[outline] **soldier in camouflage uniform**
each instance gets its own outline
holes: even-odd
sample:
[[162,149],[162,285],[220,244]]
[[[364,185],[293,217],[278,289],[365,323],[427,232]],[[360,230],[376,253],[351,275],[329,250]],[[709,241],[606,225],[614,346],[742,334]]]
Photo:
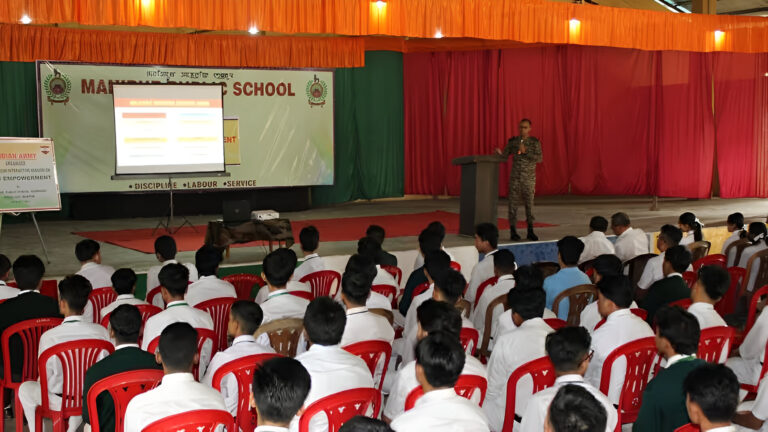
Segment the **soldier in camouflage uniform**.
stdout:
[[509,201],[510,240],[517,241],[521,239],[516,230],[517,214],[517,206],[525,205],[526,219],[528,227],[527,239],[533,241],[539,240],[533,230],[534,217],[533,210],[536,176],[536,165],[542,161],[542,153],[541,144],[537,138],[529,135],[531,128],[531,122],[527,119],[522,119],[519,125],[520,135],[511,138],[503,150],[497,148],[496,152],[505,159],[514,154],[512,168],[510,172],[508,197]]

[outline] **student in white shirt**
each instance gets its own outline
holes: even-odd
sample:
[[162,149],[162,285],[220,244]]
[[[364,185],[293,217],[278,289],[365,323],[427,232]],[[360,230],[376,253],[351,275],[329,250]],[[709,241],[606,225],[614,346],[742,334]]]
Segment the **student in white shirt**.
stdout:
[[[291,260],[290,265],[286,264],[291,270],[291,274],[288,281],[285,286],[288,292],[299,291],[310,293],[312,292],[311,287],[308,283],[299,282],[295,277],[294,273],[298,259],[295,253],[291,249],[291,253],[285,255]],[[263,304],[268,298],[270,293],[268,284],[266,284],[260,288],[254,300],[258,304]],[[264,279],[264,275],[262,275],[262,279]]]
[[[193,365],[199,361],[197,350],[197,331],[185,322],[177,322],[167,326],[162,331],[156,356],[157,362],[162,364],[165,375],[158,387],[136,396],[129,402],[125,413],[124,432],[140,432],[151,423],[173,415],[196,410],[214,410],[227,411],[223,396],[212,388],[195,380],[191,372]],[[162,285],[163,274],[161,271],[160,277]]]
[[[765,223],[761,222],[754,222],[749,224],[749,230],[747,238],[752,242],[752,246],[747,246],[742,252],[739,262],[736,265],[745,269],[747,268],[750,258],[757,253],[768,249],[768,230]],[[750,293],[756,289],[755,284],[760,263],[760,259],[755,259],[751,273],[746,276],[750,279],[746,282],[746,290]]]
[[513,313],[513,319],[518,328],[499,336],[488,362],[488,389],[483,408],[489,419],[491,429],[495,431],[501,430],[506,416],[518,416],[525,412],[532,393],[532,380],[528,377],[524,378],[517,384],[515,412],[507,412],[507,384],[509,376],[518,368],[526,363],[545,356],[545,337],[554,330],[543,321],[542,317],[545,307],[546,295],[543,290],[536,289],[526,290],[513,289],[509,295],[509,305]]
[[[599,255],[595,260],[593,266],[593,274],[591,278],[593,284],[597,284],[603,277],[610,276],[617,276],[622,274],[622,261],[615,255],[606,255]],[[598,310],[598,302],[594,301],[585,307],[580,316],[580,325],[588,330],[591,334],[598,323],[603,319]],[[638,308],[638,304],[633,301],[629,309]]]
[[[446,233],[446,228],[441,222],[437,221],[433,221],[423,230],[435,235],[439,244],[439,249],[442,250],[448,254],[452,262],[455,258],[447,251],[445,249],[443,245],[445,239]],[[424,265],[424,254],[422,253],[416,256],[414,263],[414,269],[418,269]]]
[[266,361],[254,370],[250,396],[250,406],[256,410],[257,416],[257,426],[254,432],[288,432],[290,423],[296,414],[305,406],[304,402],[310,390],[311,380],[309,373],[300,362],[292,358],[278,357]]
[[395,432],[384,421],[367,417],[361,415],[357,415],[344,423],[339,429],[338,432]]
[[204,245],[196,251],[195,260],[195,265],[200,275],[198,280],[189,285],[185,298],[190,306],[195,306],[208,300],[219,298],[237,298],[236,290],[232,284],[217,277],[218,268],[222,258],[221,251],[210,245]]
[[416,351],[415,375],[424,392],[423,396],[417,400],[414,407],[393,420],[390,427],[397,432],[451,431],[462,432],[486,432],[490,431],[487,417],[476,403],[456,394],[453,388],[463,369],[466,355],[461,345],[455,337],[438,332],[427,336],[418,343]]
[[116,300],[102,308],[100,313],[99,322],[107,315],[119,306],[123,304],[139,305],[148,303],[134,296],[137,277],[134,271],[129,268],[122,268],[115,271],[111,277],[112,286],[118,295]]
[[319,232],[315,226],[307,226],[300,231],[299,238],[301,247],[304,257],[303,263],[294,270],[294,278],[298,281],[310,274],[316,272],[326,270],[324,260],[318,255],[317,250],[319,246]]
[[[175,259],[177,252],[177,246],[175,241],[172,236],[163,235],[155,239],[154,246],[156,259],[162,264],[151,267],[147,272],[146,289],[147,293],[153,289],[160,285],[159,274],[163,266],[170,264],[181,264]],[[189,269],[189,282],[195,282],[198,278],[198,272],[195,266],[189,262],[182,264]],[[154,301],[153,304],[158,307],[165,308],[159,295]]]
[[657,238],[657,247],[661,253],[658,255],[648,260],[641,276],[637,284],[641,290],[646,290],[655,282],[664,278],[663,269],[664,253],[667,249],[678,245],[682,237],[682,232],[679,228],[672,225],[667,224],[660,227],[660,232]]
[[[514,273],[515,285],[514,289],[510,289],[507,294],[507,304],[509,304],[510,298],[510,293],[513,291],[542,290],[544,278],[540,269],[532,265],[520,266]],[[503,312],[494,323],[489,347],[492,348],[495,342],[500,336],[517,328],[513,318],[514,310],[510,309]],[[545,307],[542,317],[544,319],[557,318],[555,314],[550,310]]]
[[[594,356],[585,376],[586,381],[595,387],[600,388],[603,364],[607,356],[615,349],[625,344],[642,338],[654,336],[654,332],[647,323],[628,309],[632,302],[632,291],[630,279],[623,275],[605,277],[597,284],[598,292],[598,309],[601,316],[606,319],[605,323],[592,333],[592,348],[594,352]],[[624,380],[626,369],[626,359],[620,358],[613,363],[610,381],[608,397],[613,404],[617,404]]]
[[476,264],[471,273],[470,279],[465,298],[470,304],[474,304],[478,286],[486,280],[494,276],[494,262],[493,255],[498,251],[497,247],[499,234],[498,229],[494,224],[488,223],[481,223],[476,226],[475,231],[475,247],[479,253],[485,255],[483,259]]
[[115,272],[113,267],[101,264],[102,260],[99,243],[93,240],[87,239],[77,243],[75,250],[75,254],[78,260],[81,264],[81,268],[76,274],[81,275],[88,279],[94,289],[111,286],[111,275]]
[[[312,386],[304,404],[308,407],[319,399],[349,389],[374,387],[373,378],[365,362],[360,358],[339,347],[346,323],[346,315],[342,306],[328,297],[317,297],[307,306],[304,318],[305,335],[311,344],[309,350],[295,357],[306,368],[311,377]],[[319,414],[310,421],[310,432],[328,431],[327,419],[324,414]],[[290,427],[292,431],[298,431],[298,417],[294,417]]]
[[754,324],[745,337],[743,342],[739,347],[739,356],[730,358],[726,361],[726,365],[734,371],[740,383],[744,384],[757,385],[764,360],[766,343],[768,340],[768,313],[760,313],[757,318]]
[[[38,357],[48,349],[66,342],[88,339],[98,339],[110,342],[109,334],[103,326],[84,319],[82,314],[88,300],[88,295],[91,290],[91,285],[87,279],[79,275],[73,275],[65,277],[59,284],[59,305],[60,311],[65,317],[62,324],[43,333],[40,339],[38,351]],[[21,384],[18,395],[30,429],[35,431],[35,410],[42,402],[41,387],[39,381],[27,381]],[[46,366],[47,374],[48,397],[51,409],[60,409],[63,380],[63,372],[61,363],[55,358],[50,358]],[[81,416],[71,416],[68,429],[71,432],[77,429],[81,422]],[[99,356],[102,358],[109,354],[105,351]]]
[[684,232],[688,234],[680,240],[680,245],[687,246],[695,242],[704,240],[702,229],[703,226],[696,216],[690,212],[685,212],[679,216],[678,223],[678,227]]
[[296,261],[296,255],[292,250],[285,248],[279,248],[266,256],[263,262],[262,278],[267,282],[269,293],[268,297],[261,305],[264,315],[263,324],[279,319],[288,318],[302,318],[309,301],[289,293],[287,286],[289,280],[294,270],[293,266]]
[[639,255],[649,253],[649,243],[647,235],[641,229],[631,227],[631,223],[628,214],[621,212],[611,215],[611,228],[613,232],[617,237],[614,245],[615,253],[623,263]]
[[562,432],[585,431],[595,432],[605,430],[607,422],[607,413],[602,405],[590,391],[579,385],[568,384],[559,388],[548,409],[546,420],[543,426],[544,432]]
[[698,278],[691,291],[691,298],[693,302],[689,307],[688,312],[695,316],[702,330],[707,328],[725,326],[727,325],[723,318],[715,311],[714,306],[727,292],[730,285],[730,276],[728,272],[720,266],[711,265],[701,267],[698,272]]
[[739,431],[758,431],[765,432],[768,428],[768,423],[765,422],[768,420],[768,380],[763,379],[760,383],[755,400],[742,402],[738,407],[736,413],[733,417],[733,423],[736,424]]
[[558,390],[565,385],[577,385],[584,388],[601,403],[607,414],[607,420],[604,430],[608,432],[614,432],[618,418],[616,409],[605,396],[596,388],[584,381],[584,377],[591,358],[590,344],[591,338],[587,330],[582,327],[564,327],[547,336],[545,344],[547,355],[554,366],[556,378],[554,386],[543,390],[532,396],[522,417],[521,432],[539,432],[545,421],[548,409]]
[[707,364],[696,368],[688,374],[683,385],[686,396],[686,408],[692,424],[697,424],[702,432],[736,432],[731,422],[738,423],[740,415],[736,412],[738,403],[739,385],[734,373],[723,365]]
[[399,292],[399,287],[395,278],[388,272],[381,267],[382,250],[380,244],[375,240],[369,237],[364,237],[358,240],[357,253],[359,254],[368,257],[375,263],[376,275],[373,281],[373,285],[389,285],[395,287],[396,293]]
[[[485,287],[477,302],[477,306],[473,308],[471,318],[473,325],[479,332],[479,340],[482,341],[484,337],[486,314],[489,304],[495,300],[499,296],[507,294],[511,289],[515,288],[515,279],[513,274],[517,268],[514,255],[510,250],[502,249],[494,254],[494,274],[497,278],[496,283]],[[492,323],[494,323],[504,311],[503,305],[498,305],[492,312]],[[492,338],[494,336],[493,329],[490,329]]]
[[[369,257],[358,254],[354,254],[349,259],[345,268],[344,273],[351,273],[364,274],[369,281],[371,286],[375,285],[375,281],[378,274],[379,266],[375,265],[373,260]],[[373,291],[371,291],[365,303],[365,307],[369,309],[384,309],[388,311],[392,311],[391,301],[388,297]],[[342,295],[342,288],[340,285],[334,298],[337,302],[342,302],[341,293]]]
[[[232,339],[232,346],[215,354],[210,363],[201,382],[212,386],[214,375],[218,369],[230,362],[246,356],[260,354],[275,353],[274,349],[270,346],[263,345],[256,340],[253,335],[261,324],[263,318],[263,314],[259,305],[249,301],[242,300],[233,302],[230,312],[227,330],[228,337]],[[238,397],[238,384],[234,375],[229,374],[222,379],[220,388],[228,410],[234,417],[237,413]]]
[[593,259],[600,255],[607,254],[615,254],[614,244],[606,237],[605,233],[608,228],[608,220],[601,216],[593,216],[590,221],[589,227],[591,231],[589,235],[579,238],[584,243],[585,247],[579,259],[579,264]]
[[729,245],[738,240],[742,238],[742,233],[744,230],[744,217],[742,213],[738,212],[730,214],[727,218],[726,225],[728,232],[732,233],[724,242],[720,253],[725,254],[727,249]]
[[340,345],[344,346],[359,342],[373,340],[380,340],[392,344],[394,337],[394,330],[385,317],[370,312],[365,305],[371,293],[370,278],[364,274],[352,272],[345,272],[342,278],[341,299],[346,309],[347,320]]
[[6,284],[6,281],[9,279],[12,265],[9,259],[4,255],[0,253],[0,300],[3,300],[11,298],[16,297],[20,291],[18,288],[11,287]]

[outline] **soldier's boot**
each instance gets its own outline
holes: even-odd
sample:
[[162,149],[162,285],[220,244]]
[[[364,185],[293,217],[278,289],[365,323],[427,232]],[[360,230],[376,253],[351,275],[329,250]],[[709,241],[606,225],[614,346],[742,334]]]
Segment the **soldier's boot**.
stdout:
[[511,225],[510,228],[510,240],[513,241],[519,241],[521,240],[521,236],[517,233],[516,228],[514,225]]
[[531,241],[537,241],[540,239],[536,235],[533,230],[533,224],[529,222],[527,230],[527,239]]

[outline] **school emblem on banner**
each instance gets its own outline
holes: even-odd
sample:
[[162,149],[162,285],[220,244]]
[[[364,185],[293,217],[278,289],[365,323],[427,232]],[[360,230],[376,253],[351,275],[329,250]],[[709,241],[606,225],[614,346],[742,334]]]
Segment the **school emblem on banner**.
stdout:
[[61,74],[58,70],[54,69],[54,73],[47,76],[44,81],[43,86],[48,100],[51,104],[58,103],[62,103],[66,104],[69,100],[69,96],[71,91],[71,82],[67,76]]
[[313,80],[308,81],[306,88],[306,92],[308,97],[308,102],[310,107],[319,106],[324,106],[326,102],[327,92],[328,94],[327,87],[325,81],[321,80],[315,75]]

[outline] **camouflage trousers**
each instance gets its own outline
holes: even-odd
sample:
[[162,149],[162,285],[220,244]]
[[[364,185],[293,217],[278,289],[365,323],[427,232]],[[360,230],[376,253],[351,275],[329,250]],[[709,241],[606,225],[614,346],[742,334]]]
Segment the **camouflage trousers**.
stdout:
[[534,174],[533,176],[510,176],[508,198],[509,202],[508,215],[510,227],[516,227],[517,217],[517,210],[522,204],[525,208],[526,221],[529,227],[533,226],[534,219],[533,212],[536,179]]

